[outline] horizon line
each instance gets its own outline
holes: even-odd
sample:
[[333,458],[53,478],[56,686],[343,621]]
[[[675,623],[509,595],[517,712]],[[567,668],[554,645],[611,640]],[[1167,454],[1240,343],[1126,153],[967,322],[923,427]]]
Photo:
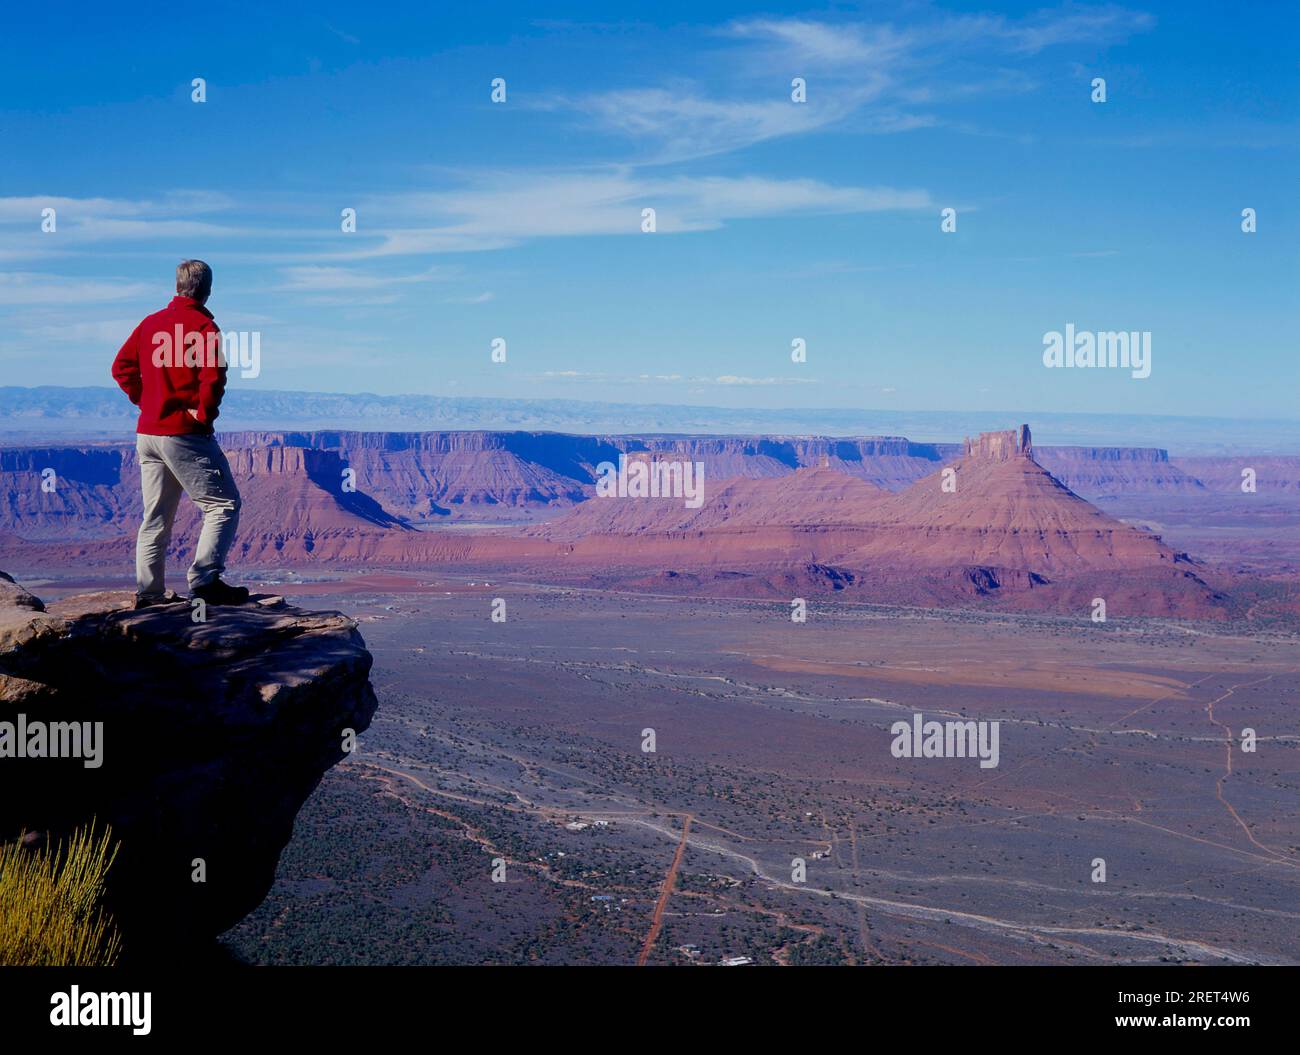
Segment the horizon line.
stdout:
[[[386,400],[419,399],[451,401],[477,401],[507,404],[554,405],[572,404],[606,408],[660,408],[688,411],[720,411],[732,414],[771,415],[792,414],[847,414],[852,413],[894,415],[908,414],[1005,416],[1009,418],[1041,417],[1064,418],[1093,418],[1146,421],[1153,420],[1262,423],[1267,421],[1300,426],[1300,417],[1242,417],[1184,414],[1008,409],[979,410],[944,408],[833,407],[829,406],[736,407],[717,404],[650,402],[621,402],[561,397],[532,397],[459,394],[439,394],[418,392],[388,393],[302,389],[259,389],[230,387],[226,396],[314,396]],[[109,385],[44,385],[0,385],[0,392],[35,392],[43,390],[119,393],[120,389]],[[499,429],[435,429],[426,431],[510,431]],[[413,431],[376,429],[359,431]],[[131,410],[124,410],[124,416],[131,416]]]

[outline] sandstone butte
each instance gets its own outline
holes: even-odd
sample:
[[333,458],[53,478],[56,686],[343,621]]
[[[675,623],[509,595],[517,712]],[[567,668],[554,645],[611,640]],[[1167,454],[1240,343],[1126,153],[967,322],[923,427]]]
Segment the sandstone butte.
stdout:
[[1149,533],[1115,520],[1065,487],[1035,461],[1029,427],[985,434],[965,442],[961,457],[894,495],[826,468],[808,468],[774,479],[730,481],[716,486],[711,499],[697,512],[663,500],[593,500],[536,531],[537,536],[565,543],[564,561],[611,571],[661,566],[660,585],[700,588],[711,582],[727,591],[757,595],[803,585],[882,602],[940,604],[980,599],[1033,610],[1083,611],[1100,595],[1113,613],[1222,618],[1227,602],[1199,577],[1196,564]]

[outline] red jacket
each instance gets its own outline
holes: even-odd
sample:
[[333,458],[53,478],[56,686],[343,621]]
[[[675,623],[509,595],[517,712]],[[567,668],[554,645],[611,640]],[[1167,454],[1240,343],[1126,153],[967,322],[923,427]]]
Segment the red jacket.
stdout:
[[[144,319],[125,342],[114,361],[111,375],[140,411],[136,432],[149,435],[211,434],[225,388],[227,370],[222,352],[220,332],[211,313],[191,297],[175,296],[166,308]],[[187,412],[193,408],[197,418]]]

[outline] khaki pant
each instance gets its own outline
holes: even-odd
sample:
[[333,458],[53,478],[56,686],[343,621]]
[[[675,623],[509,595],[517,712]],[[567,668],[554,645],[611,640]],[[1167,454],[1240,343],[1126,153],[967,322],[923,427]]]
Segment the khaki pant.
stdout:
[[154,599],[164,595],[165,559],[182,490],[203,513],[203,525],[187,580],[191,589],[214,582],[225,569],[225,560],[237,530],[240,499],[226,456],[212,435],[157,436],[140,434],[136,437],[144,508],[142,521],[137,538],[137,594]]

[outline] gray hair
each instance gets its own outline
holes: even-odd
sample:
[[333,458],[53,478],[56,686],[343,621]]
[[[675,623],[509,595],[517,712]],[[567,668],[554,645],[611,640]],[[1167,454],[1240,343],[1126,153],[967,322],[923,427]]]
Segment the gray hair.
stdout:
[[178,295],[192,298],[201,301],[206,300],[211,293],[213,274],[208,264],[200,260],[185,260],[178,265],[176,271],[176,290]]

